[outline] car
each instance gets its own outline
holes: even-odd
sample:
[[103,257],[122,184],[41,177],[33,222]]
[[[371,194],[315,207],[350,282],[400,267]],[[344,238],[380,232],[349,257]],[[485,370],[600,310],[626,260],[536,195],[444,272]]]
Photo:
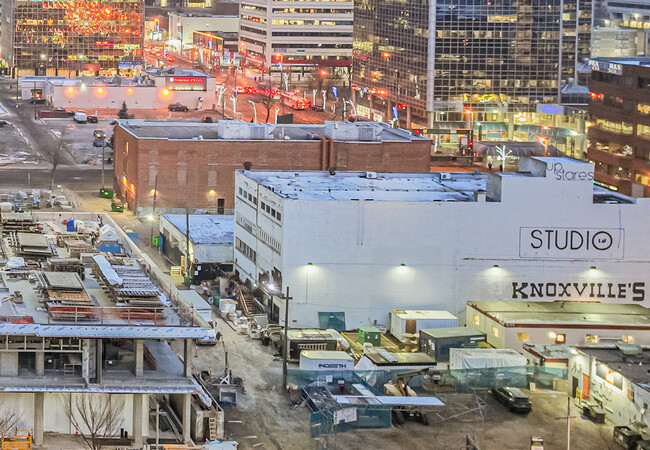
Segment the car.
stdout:
[[0,127],[3,127],[9,124],[10,123],[4,120],[0,120]]
[[96,139],[101,139],[106,137],[106,133],[102,130],[101,129],[97,129],[95,130],[94,130],[93,134]]
[[529,413],[532,409],[532,403],[527,395],[518,388],[512,387],[497,387],[492,390],[494,398],[506,405],[509,411],[515,411]]
[[93,140],[93,146],[96,147],[104,147],[106,146],[106,142],[105,140],[100,138],[97,138]]
[[76,111],[73,116],[73,120],[77,123],[86,123],[87,121],[87,116],[85,112],[83,111]]
[[245,87],[237,86],[235,88],[235,92],[239,94],[240,93],[246,93],[246,89]]
[[204,123],[213,123],[213,121],[212,117],[208,116],[203,116],[202,121]]
[[96,116],[88,116],[87,118],[87,122],[90,123],[98,123],[98,117]]
[[319,112],[323,112],[324,110],[323,106],[321,105],[312,105],[311,108],[311,110]]
[[169,61],[172,62],[176,61],[176,57],[168,54],[165,58]]
[[44,98],[40,97],[30,98],[30,104],[45,104],[46,102],[46,100]]
[[177,102],[168,105],[168,110],[171,111],[175,111],[186,112],[188,111],[188,107]]

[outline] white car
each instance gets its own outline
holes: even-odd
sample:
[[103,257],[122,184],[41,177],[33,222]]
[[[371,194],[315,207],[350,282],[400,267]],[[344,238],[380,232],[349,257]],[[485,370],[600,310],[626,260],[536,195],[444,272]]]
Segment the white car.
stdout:
[[87,114],[83,111],[78,111],[77,113],[76,111],[73,117],[73,120],[78,123],[86,123],[87,121]]

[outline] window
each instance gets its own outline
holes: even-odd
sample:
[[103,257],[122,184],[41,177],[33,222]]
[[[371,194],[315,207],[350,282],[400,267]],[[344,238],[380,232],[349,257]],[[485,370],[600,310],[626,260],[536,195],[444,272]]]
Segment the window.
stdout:
[[562,344],[566,343],[566,335],[564,334],[557,334],[555,342],[557,344]]
[[585,339],[587,343],[598,343],[599,341],[599,336],[597,335],[587,334]]
[[633,335],[624,335],[622,338],[623,342],[626,343],[630,344],[634,344],[635,340]]
[[249,259],[254,263],[256,262],[256,252],[250,247],[238,238],[236,238],[236,249]]
[[522,341],[526,342],[529,341],[529,334],[527,333],[517,333],[517,339],[518,341]]
[[480,322],[479,315],[475,314],[473,314],[473,322],[477,325],[479,325]]
[[491,329],[492,334],[496,337],[500,336],[499,335],[499,330],[496,326],[492,326]]

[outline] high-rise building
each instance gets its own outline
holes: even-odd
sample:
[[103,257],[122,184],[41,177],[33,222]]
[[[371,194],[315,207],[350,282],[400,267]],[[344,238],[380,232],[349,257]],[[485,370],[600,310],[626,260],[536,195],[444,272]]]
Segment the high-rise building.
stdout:
[[[144,0],[117,0],[106,3],[76,0],[48,1],[2,0],[3,31],[2,36],[2,56],[11,67],[16,67],[20,75],[65,75],[82,72],[111,75],[118,73],[120,61],[143,61],[144,20]],[[127,65],[132,69],[134,62]]]
[[650,58],[634,59],[603,59],[591,59],[592,73],[590,87],[592,100],[589,107],[589,112],[593,125],[589,130],[590,145],[587,157],[595,163],[595,180],[624,194],[640,197],[650,197]]
[[273,65],[277,69],[281,63],[285,67],[349,66],[351,62],[353,35],[353,18],[354,4],[352,0],[328,0],[315,2],[300,0],[289,3],[282,3],[272,0],[243,0],[240,4],[240,53],[245,53],[250,64],[261,67],[269,68]]
[[448,0],[403,2],[394,0],[358,0],[355,4],[353,67],[353,85],[357,107],[361,115],[372,117],[399,114],[402,126],[410,128],[412,123],[433,125],[434,121],[463,120],[465,105],[469,103],[473,119],[498,120],[491,115],[515,111],[534,112],[538,104],[558,104],[561,84],[581,77],[577,67],[589,54],[592,13],[592,0],[507,0],[490,2],[482,0]]

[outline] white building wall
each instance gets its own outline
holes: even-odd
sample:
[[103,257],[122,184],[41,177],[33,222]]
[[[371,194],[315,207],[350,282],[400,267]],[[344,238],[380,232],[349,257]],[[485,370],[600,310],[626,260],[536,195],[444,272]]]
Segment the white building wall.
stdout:
[[[44,95],[51,102],[54,107],[61,107],[67,109],[82,109],[91,115],[95,109],[113,108],[117,109],[121,108],[122,102],[126,102],[128,109],[166,109],[170,103],[178,102],[186,106],[191,110],[196,109],[201,105],[201,109],[210,109],[215,102],[214,97],[214,79],[212,79],[212,88],[210,92],[210,79],[208,79],[208,91],[179,91],[169,90],[167,96],[163,91],[164,87],[152,86],[90,86],[86,87],[74,86],[72,92],[67,91],[71,86],[47,86]],[[97,91],[101,87],[101,94]],[[198,98],[204,99],[201,103]]]
[[182,32],[182,41],[184,46],[192,44],[194,31],[209,31],[232,32],[238,32],[239,26],[239,20],[238,16],[234,15],[215,16],[215,17],[197,15],[192,17],[174,14],[169,14],[169,33],[170,39],[179,40]]
[[[297,325],[308,327],[318,326],[318,312],[346,311],[346,325],[349,329],[374,323],[387,324],[389,311],[394,308],[447,310],[457,315],[463,314],[467,300],[593,300],[650,305],[646,291],[650,277],[650,245],[646,225],[650,203],[640,198],[637,204],[593,204],[591,180],[566,180],[566,173],[578,173],[588,166],[593,177],[592,165],[565,166],[559,180],[552,169],[546,178],[502,176],[500,202],[314,201],[284,199],[283,204],[282,278],[284,286],[290,286],[293,298],[290,314]],[[614,236],[621,229],[620,237],[608,251],[578,250],[569,254],[553,249],[533,255],[530,248],[530,229],[536,228],[560,231],[568,228],[584,234],[608,229]],[[540,283],[544,294],[540,297],[530,290],[530,283]],[[612,295],[607,292],[609,282],[614,288]]]
[[[353,21],[353,1],[299,1],[247,0],[240,4],[240,39],[244,37],[259,42],[246,42],[246,49],[264,53],[264,66],[269,67],[272,63],[272,57],[275,52],[281,52],[285,58],[294,57],[303,60],[313,56],[322,57],[332,56],[352,58],[353,24],[346,25],[342,23]],[[319,44],[333,44],[350,46],[348,48],[328,48],[318,47]],[[331,33],[346,33],[350,36],[330,36]],[[273,36],[273,32],[290,34],[285,36]],[[241,29],[242,26],[258,30],[258,32]],[[293,9],[293,12],[277,11],[286,8]],[[254,10],[249,7],[256,7],[263,10]],[[329,12],[336,9],[341,12]],[[298,42],[303,46],[295,46]],[[306,12],[299,12],[300,8]]]

